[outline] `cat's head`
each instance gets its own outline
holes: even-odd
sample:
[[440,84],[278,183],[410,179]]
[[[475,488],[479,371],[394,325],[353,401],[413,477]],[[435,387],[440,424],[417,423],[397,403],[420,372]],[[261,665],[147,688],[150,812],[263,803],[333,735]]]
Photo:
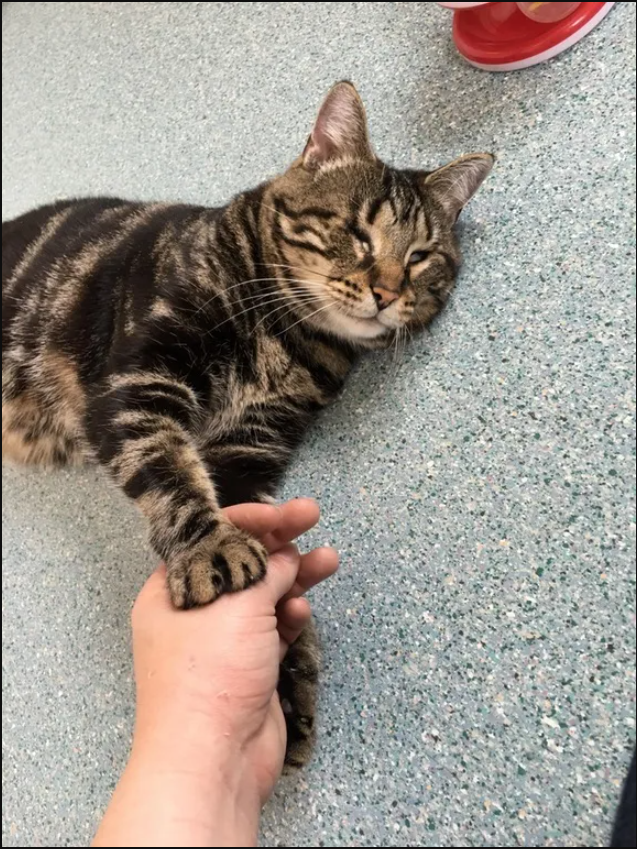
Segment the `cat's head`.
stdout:
[[364,106],[354,86],[344,81],[334,86],[324,101],[302,156],[280,177],[270,182],[263,203],[268,263],[304,321],[353,342],[374,346],[390,340],[405,327],[416,329],[424,326],[440,311],[452,289],[460,258],[454,226],[459,214],[492,169],[493,157],[489,154],[468,155],[434,171],[398,170],[381,163],[370,147]]

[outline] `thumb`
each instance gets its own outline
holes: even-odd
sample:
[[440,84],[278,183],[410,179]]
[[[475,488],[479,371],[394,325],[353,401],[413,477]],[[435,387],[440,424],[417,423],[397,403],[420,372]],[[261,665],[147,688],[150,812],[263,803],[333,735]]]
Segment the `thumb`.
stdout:
[[159,603],[172,609],[172,606],[169,595],[166,577],[167,571],[165,563],[161,562],[147,579],[137,597],[136,604],[143,603]]
[[169,594],[166,579],[166,564],[160,563],[156,570],[151,574],[138,594],[134,602],[131,613],[133,629],[148,615],[152,616],[160,612],[169,612],[174,610]]
[[287,544],[269,557],[265,580],[255,588],[268,596],[269,602],[276,606],[281,599],[291,590],[295,583],[298,575],[301,559],[298,549],[295,545]]

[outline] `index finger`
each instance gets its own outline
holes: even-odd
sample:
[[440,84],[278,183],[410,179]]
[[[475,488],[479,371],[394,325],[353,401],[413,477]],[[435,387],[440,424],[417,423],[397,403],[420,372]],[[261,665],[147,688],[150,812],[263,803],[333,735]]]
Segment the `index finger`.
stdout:
[[287,543],[291,542],[314,527],[318,523],[320,516],[320,509],[318,504],[313,498],[295,498],[279,506],[280,520],[278,525],[261,540],[269,551],[275,551]]
[[294,498],[280,505],[256,504],[247,503],[225,508],[223,512],[226,518],[235,525],[250,533],[261,541],[271,554],[312,528],[319,522],[320,510],[316,500],[309,498]]
[[252,503],[243,503],[223,509],[224,516],[233,524],[261,540],[278,528],[282,521],[282,510],[277,506],[268,504]]

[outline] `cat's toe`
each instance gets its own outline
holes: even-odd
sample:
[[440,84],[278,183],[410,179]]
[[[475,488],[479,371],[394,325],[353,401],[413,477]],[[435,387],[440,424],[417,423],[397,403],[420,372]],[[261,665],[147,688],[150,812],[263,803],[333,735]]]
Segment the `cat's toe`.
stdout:
[[223,593],[240,591],[259,581],[265,574],[267,563],[267,551],[258,541],[239,529],[227,523],[223,523],[217,529],[194,546],[170,559],[168,566],[168,584],[173,604],[179,608],[187,608],[209,604]]

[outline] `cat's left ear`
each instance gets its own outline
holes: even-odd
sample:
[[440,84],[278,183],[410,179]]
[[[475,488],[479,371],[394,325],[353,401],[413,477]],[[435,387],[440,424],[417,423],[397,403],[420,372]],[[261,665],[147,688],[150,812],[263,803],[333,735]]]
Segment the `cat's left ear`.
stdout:
[[322,165],[341,160],[374,158],[368,136],[366,114],[361,98],[353,84],[345,81],[335,84],[327,95],[321,107],[302,156],[303,164],[309,168],[318,168]]
[[453,222],[457,219],[463,208],[473,196],[491,171],[495,160],[492,154],[482,153],[463,156],[427,175],[424,181],[424,188],[431,194]]

